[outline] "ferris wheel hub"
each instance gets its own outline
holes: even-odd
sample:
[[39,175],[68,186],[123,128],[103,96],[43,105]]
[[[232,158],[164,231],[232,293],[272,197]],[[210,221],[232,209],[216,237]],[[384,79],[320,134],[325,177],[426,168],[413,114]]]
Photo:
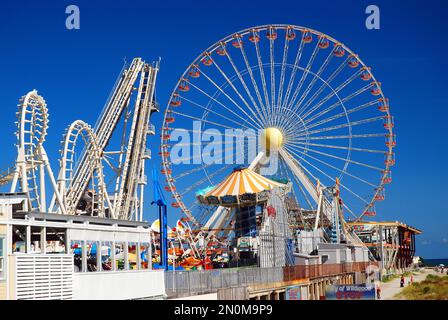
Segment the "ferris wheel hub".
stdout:
[[262,140],[267,151],[268,150],[273,149],[277,149],[281,147],[284,141],[282,132],[277,128],[273,127],[269,127],[264,130],[262,136]]

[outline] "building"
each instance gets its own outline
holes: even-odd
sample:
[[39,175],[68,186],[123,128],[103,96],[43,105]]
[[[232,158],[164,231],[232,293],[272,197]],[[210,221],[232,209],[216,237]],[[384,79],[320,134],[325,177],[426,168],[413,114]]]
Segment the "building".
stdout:
[[93,217],[21,211],[27,198],[24,193],[2,193],[0,197],[0,300],[9,299],[73,299],[96,300],[163,298],[165,294],[164,281],[164,274],[162,270],[152,270],[151,260],[152,250],[149,226],[146,222],[141,222]]
[[352,222],[348,223],[359,237],[369,249],[377,260],[379,261],[382,272],[387,274],[399,272],[412,267],[416,247],[415,236],[421,234],[422,231],[400,222],[369,222],[361,221],[359,222]]

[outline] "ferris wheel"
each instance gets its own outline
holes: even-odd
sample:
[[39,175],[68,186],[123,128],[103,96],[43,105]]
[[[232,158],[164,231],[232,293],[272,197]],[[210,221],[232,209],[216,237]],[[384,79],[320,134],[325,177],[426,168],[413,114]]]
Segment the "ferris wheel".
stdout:
[[[253,130],[276,146],[279,152],[278,170],[270,177],[292,182],[292,193],[302,209],[315,210],[318,205],[314,193],[317,185],[328,186],[338,185],[346,219],[355,220],[376,215],[376,204],[385,199],[385,186],[392,182],[391,168],[395,163],[393,148],[396,144],[393,118],[390,113],[389,103],[371,69],[347,46],[327,35],[312,29],[290,25],[266,25],[246,29],[228,36],[210,46],[194,60],[181,76],[172,93],[165,112],[161,137],[162,172],[166,177],[165,190],[170,191],[173,197],[172,206],[185,214],[187,219],[199,226],[204,224],[211,212],[196,202],[196,192],[219,184],[236,165],[223,160],[238,157],[233,140],[226,141],[226,129]],[[193,137],[202,132],[202,140],[213,141],[209,130],[223,132],[221,141],[212,142],[224,146],[214,151],[215,156],[223,155],[220,159],[209,164],[201,160],[196,148],[204,144]],[[190,151],[173,157],[173,149],[186,144],[192,146]],[[188,142],[179,142],[179,132],[189,133],[192,138]],[[255,159],[246,156],[244,165],[249,166]]]

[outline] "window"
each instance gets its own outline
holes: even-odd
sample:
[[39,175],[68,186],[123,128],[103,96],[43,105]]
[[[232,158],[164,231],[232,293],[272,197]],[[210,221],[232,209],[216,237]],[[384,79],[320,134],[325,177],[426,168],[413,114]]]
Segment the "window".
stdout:
[[138,269],[137,258],[137,243],[133,242],[129,242],[128,245],[128,265],[129,265],[128,269],[131,270],[136,270]]
[[31,253],[41,253],[42,251],[41,244],[42,246],[41,237],[41,232],[42,228],[40,227],[31,226],[31,236],[30,241],[31,239],[30,247]]
[[116,243],[115,244],[115,258],[116,266],[115,270],[124,270],[125,268],[125,244],[122,242],[118,242]]
[[98,271],[98,242],[92,241],[88,241],[86,247],[87,267],[87,271],[90,272],[94,272]]
[[71,241],[70,252],[70,253],[74,255],[74,271],[77,272],[82,272],[83,270],[83,263],[82,254],[83,242],[81,241]]
[[5,239],[4,237],[0,237],[0,280],[4,279],[5,277]]
[[53,253],[57,254],[58,253],[65,253],[66,251],[66,239],[65,241],[66,233],[66,229],[56,228],[51,228],[47,227],[46,232],[46,253],[49,254]]
[[13,226],[12,229],[13,232],[12,237],[12,252],[15,253],[26,253],[26,227],[24,226]]
[[150,249],[149,243],[141,243],[140,246],[140,269],[148,269],[149,267],[149,247]]
[[102,242],[101,249],[101,270],[104,271],[110,271],[113,269],[112,256],[112,251],[113,249],[112,242]]

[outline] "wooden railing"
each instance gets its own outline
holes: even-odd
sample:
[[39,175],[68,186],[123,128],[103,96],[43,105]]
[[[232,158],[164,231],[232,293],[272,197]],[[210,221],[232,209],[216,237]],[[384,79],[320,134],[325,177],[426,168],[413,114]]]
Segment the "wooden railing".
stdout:
[[310,279],[341,274],[348,273],[365,271],[367,267],[373,265],[377,265],[376,263],[368,262],[356,262],[352,263],[331,264],[311,265],[301,265],[284,267],[283,269],[284,281],[289,281],[308,278]]

